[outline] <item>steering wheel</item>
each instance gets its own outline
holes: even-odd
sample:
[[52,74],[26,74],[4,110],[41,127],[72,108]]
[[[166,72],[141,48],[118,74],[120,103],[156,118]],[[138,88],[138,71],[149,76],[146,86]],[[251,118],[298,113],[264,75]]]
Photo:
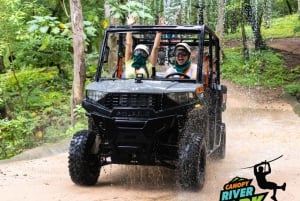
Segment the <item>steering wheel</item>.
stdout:
[[169,78],[169,77],[177,75],[181,77],[182,75],[183,77],[183,79],[189,79],[191,78],[187,75],[183,73],[177,72],[173,73],[171,73],[166,76],[165,77],[165,78]]

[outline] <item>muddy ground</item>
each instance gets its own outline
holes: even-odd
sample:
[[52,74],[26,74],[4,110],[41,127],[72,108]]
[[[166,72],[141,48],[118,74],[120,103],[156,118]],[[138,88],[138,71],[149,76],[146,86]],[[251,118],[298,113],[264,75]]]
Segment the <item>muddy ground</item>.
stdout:
[[278,190],[277,195],[278,201],[299,201],[300,197],[300,167],[299,163],[300,143],[300,117],[294,113],[290,104],[285,101],[282,89],[269,90],[258,88],[239,87],[229,82],[224,82],[228,87],[228,100],[227,109],[224,113],[224,121],[227,127],[227,154],[225,159],[220,161],[208,160],[205,188],[198,192],[189,192],[181,191],[177,185],[174,171],[163,168],[155,167],[125,166],[117,165],[107,166],[103,168],[97,185],[90,187],[81,187],[72,183],[69,177],[67,165],[67,153],[68,141],[54,146],[48,146],[36,148],[10,160],[0,162],[0,201],[14,201],[19,200],[42,201],[141,201],[218,201],[223,185],[236,176],[252,179],[256,190],[254,193],[269,192],[265,200],[269,201],[271,193],[269,190],[263,190],[258,187],[252,169],[241,169],[248,166],[283,155],[283,157],[271,163],[272,173],[266,178],[280,185],[285,181],[287,185],[286,191]]

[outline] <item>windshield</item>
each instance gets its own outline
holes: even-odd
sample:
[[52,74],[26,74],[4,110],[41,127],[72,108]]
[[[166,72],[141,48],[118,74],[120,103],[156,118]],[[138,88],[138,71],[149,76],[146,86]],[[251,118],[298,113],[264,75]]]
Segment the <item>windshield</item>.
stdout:
[[[202,74],[208,73],[208,69],[201,68],[206,65],[205,62],[213,62],[213,58],[217,56],[214,49],[214,43],[209,42],[209,35],[204,35],[199,31],[194,33],[190,31],[162,30],[138,30],[134,29],[133,31],[121,32],[107,32],[102,56],[102,60],[100,59],[99,67],[101,78],[129,79],[138,77],[144,79],[180,79],[203,80]],[[210,58],[205,59],[205,56],[209,56]]]

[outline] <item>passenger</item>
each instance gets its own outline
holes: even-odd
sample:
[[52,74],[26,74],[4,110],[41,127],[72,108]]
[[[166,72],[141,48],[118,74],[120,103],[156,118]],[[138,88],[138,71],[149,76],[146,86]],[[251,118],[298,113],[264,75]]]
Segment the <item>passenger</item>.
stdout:
[[[155,37],[154,42],[151,53],[150,55],[149,47],[143,44],[139,44],[132,50],[133,45],[132,32],[128,32],[126,35],[126,39],[125,60],[126,69],[125,72],[125,77],[128,78],[135,78],[137,73],[142,73],[145,77],[150,77],[151,68],[156,65],[158,56],[158,54],[160,43],[162,33],[161,32],[157,32]],[[131,26],[135,24],[135,20],[133,16],[130,15],[127,24]],[[159,20],[159,25],[163,25],[164,21],[161,17]]]
[[[165,76],[167,77],[172,74],[175,73],[182,73],[189,77],[191,79],[196,79],[197,71],[197,65],[192,63],[190,59],[191,54],[191,50],[190,46],[186,43],[180,43],[176,44],[174,52],[175,52],[175,63],[173,67],[171,67],[166,71]],[[185,77],[181,76],[179,76],[183,78]]]

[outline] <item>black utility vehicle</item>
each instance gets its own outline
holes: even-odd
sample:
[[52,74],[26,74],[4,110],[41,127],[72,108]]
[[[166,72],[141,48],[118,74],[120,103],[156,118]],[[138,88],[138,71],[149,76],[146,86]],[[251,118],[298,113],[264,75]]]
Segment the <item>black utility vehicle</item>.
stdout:
[[[118,164],[160,166],[172,168],[178,177],[178,183],[184,189],[198,190],[202,188],[204,184],[206,168],[206,160],[209,155],[222,160],[225,156],[226,130],[222,118],[222,114],[226,106],[226,87],[220,83],[220,70],[219,59],[220,50],[218,37],[206,26],[167,26],[113,26],[107,27],[100,52],[99,61],[95,80],[86,87],[86,96],[82,103],[88,117],[88,129],[77,132],[71,140],[69,151],[69,172],[73,182],[80,185],[94,185],[98,179],[101,167],[110,164]],[[126,32],[132,32],[133,42],[133,48],[139,44],[146,44],[151,50],[155,36],[158,31],[162,33],[157,65],[153,66],[148,76],[137,74],[134,78],[126,77],[126,69],[124,61]],[[187,43],[192,49],[191,59],[197,66],[197,76],[195,80],[187,76],[183,77],[181,73],[166,77],[164,73],[167,68],[172,67],[174,46],[180,42]],[[204,64],[204,56],[208,57],[208,63]]]

